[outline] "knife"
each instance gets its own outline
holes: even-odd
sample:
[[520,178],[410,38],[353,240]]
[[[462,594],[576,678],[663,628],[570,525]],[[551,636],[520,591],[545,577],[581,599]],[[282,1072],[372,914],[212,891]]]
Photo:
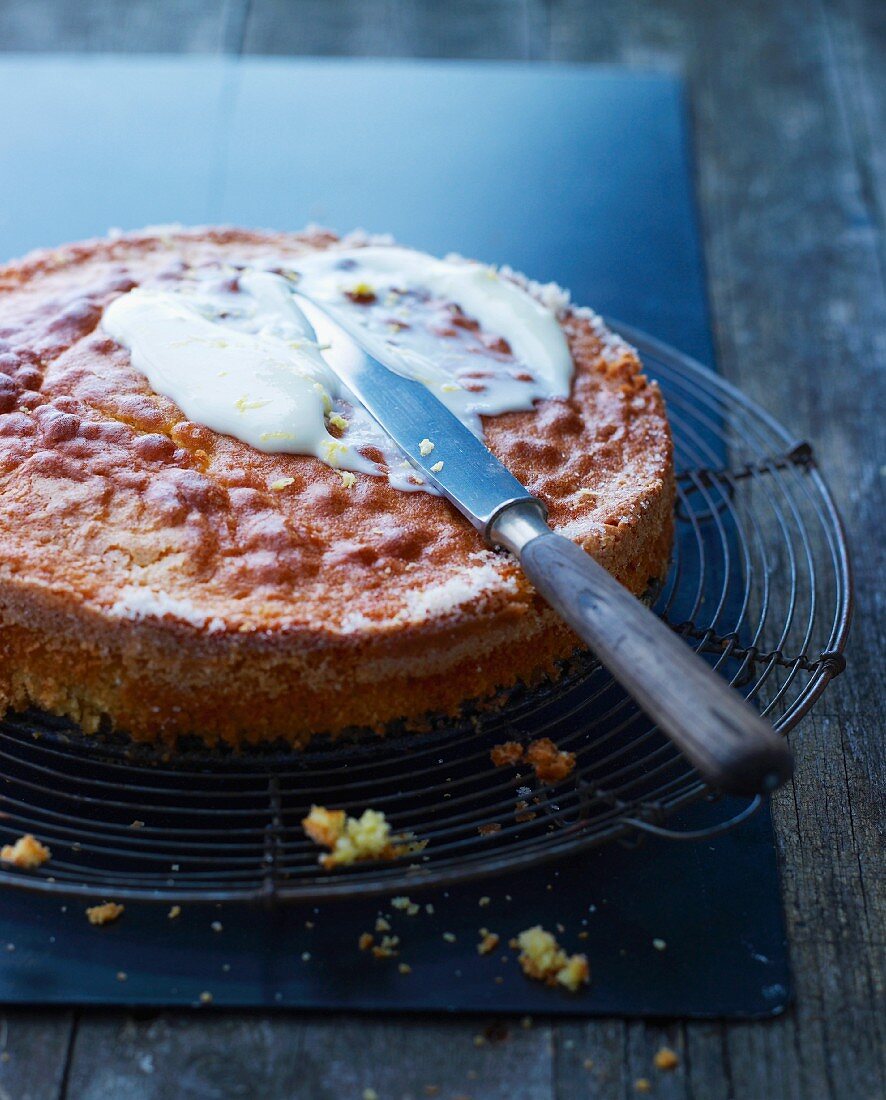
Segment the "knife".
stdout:
[[[298,305],[313,327],[327,363],[399,447],[412,465],[475,526],[491,546],[503,546],[517,557],[529,581],[712,786],[729,793],[751,795],[772,791],[791,776],[794,764],[788,744],[763,717],[675,633],[580,547],[550,529],[545,504],[527,491],[481,441],[422,384],[397,372],[394,356],[386,366],[384,351],[373,346],[374,355],[364,346],[368,336],[359,326],[325,309],[299,291],[293,291]],[[435,443],[432,453],[423,456],[420,443],[427,438]]]

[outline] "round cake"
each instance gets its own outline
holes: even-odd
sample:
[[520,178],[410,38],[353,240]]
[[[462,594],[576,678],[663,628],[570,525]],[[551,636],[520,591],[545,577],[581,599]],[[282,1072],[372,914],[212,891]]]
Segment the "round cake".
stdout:
[[[236,325],[246,273],[295,281],[318,260],[337,276],[343,304],[406,342],[419,330],[424,354],[457,363],[449,389],[461,399],[501,383],[509,394],[523,384],[522,407],[474,418],[489,447],[522,483],[547,504],[551,527],[577,542],[638,597],[666,573],[672,540],[674,484],[671,440],[660,390],[644,377],[636,352],[554,285],[540,286],[507,269],[482,269],[555,318],[572,361],[566,392],[549,396],[503,334],[479,323],[467,303],[448,298],[439,279],[433,292],[369,285],[360,275],[359,249],[391,249],[389,242],[312,230],[301,234],[162,227],[41,251],[0,269],[0,712],[34,706],[71,718],[87,733],[110,727],[138,740],[173,745],[182,734],[235,746],[280,739],[300,748],[316,735],[426,725],[429,716],[457,714],[467,701],[488,700],[514,684],[556,675],[579,641],[535,593],[508,552],[494,548],[443,498],[391,458],[341,395],[334,405],[316,381],[326,458],[272,442],[287,433],[262,430],[258,446],[208,414],[201,422],[149,380],[134,323],[119,305],[186,302],[199,324]],[[246,423],[275,409],[245,392],[234,404]],[[191,353],[184,341],[169,341],[171,370]],[[192,328],[207,370],[213,342]],[[219,394],[227,393],[228,371],[219,369]],[[119,331],[136,332],[129,347]]]

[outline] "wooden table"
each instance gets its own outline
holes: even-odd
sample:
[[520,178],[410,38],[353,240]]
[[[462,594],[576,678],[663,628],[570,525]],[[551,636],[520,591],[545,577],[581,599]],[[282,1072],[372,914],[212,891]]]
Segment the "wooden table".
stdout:
[[[592,5],[570,0],[413,0],[191,0],[186,4],[145,0],[0,0],[0,49],[232,52],[542,59],[613,62],[683,71],[693,88],[702,218],[718,354],[723,373],[813,444],[842,509],[854,548],[858,601],[849,668],[795,733],[799,769],[792,785],[776,797],[774,806],[797,991],[796,1009],[769,1024],[652,1024],[619,1020],[485,1028],[478,1021],[242,1014],[9,1011],[0,1024],[0,1098],[263,1097],[398,1097],[549,1098],[634,1096],[636,1079],[650,1077],[655,1097],[869,1099],[884,1095],[884,897],[879,842],[884,768],[879,676],[884,648],[882,535],[882,387],[876,387],[886,359],[886,142],[886,6],[879,0],[736,0],[732,4],[685,0],[638,0]],[[652,1069],[652,1055],[664,1043],[679,1052],[680,1066],[667,1076]]]

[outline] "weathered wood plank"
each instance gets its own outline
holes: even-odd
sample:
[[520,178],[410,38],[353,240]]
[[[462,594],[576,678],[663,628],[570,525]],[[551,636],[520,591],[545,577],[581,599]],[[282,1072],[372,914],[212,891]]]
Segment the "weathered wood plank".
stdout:
[[82,3],[71,3],[66,0],[4,0],[0,5],[0,50],[59,51],[182,52],[238,52],[241,43],[247,0],[190,0],[186,3],[171,3],[166,0],[129,0],[124,5],[111,0],[92,0]]
[[279,1097],[288,1100],[358,1100],[370,1089],[382,1100],[393,1097],[470,1096],[506,1100],[546,1100],[553,1096],[550,1069],[551,1032],[546,1026],[524,1028],[520,1024],[490,1025],[475,1021],[388,1019],[381,1021],[349,1016],[323,1018],[315,1022],[303,1016],[275,1015],[167,1013],[139,1020],[117,1013],[87,1014],[79,1024],[66,1093],[78,1100],[103,1100],[120,1095],[130,1100],[173,1100],[192,1097]]
[[18,1009],[0,1014],[0,1096],[5,1100],[44,1100],[61,1095],[70,1045],[74,1031],[74,1015],[73,1011]]
[[480,58],[527,58],[536,56],[547,17],[543,0],[487,0],[443,7],[434,0],[411,0],[405,4],[390,0],[366,0],[360,4],[345,0],[305,0],[295,8],[285,0],[252,0],[247,21],[244,52],[293,55],[340,55],[394,57]]
[[886,266],[886,145],[882,138],[886,128],[886,6],[878,0],[826,0],[825,6],[833,49],[833,69],[835,81],[844,98],[847,125],[851,128],[855,147],[858,151],[857,163],[863,189],[871,195],[871,205],[875,208],[881,245],[881,256]]

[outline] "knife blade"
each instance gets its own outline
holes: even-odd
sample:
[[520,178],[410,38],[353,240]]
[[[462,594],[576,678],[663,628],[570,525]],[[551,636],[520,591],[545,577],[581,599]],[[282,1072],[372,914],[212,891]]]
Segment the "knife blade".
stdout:
[[[367,351],[368,334],[296,291],[296,301],[313,327],[328,364],[400,448],[411,464],[467,517],[490,544],[503,546],[515,555],[533,586],[712,785],[730,793],[755,795],[771,791],[790,777],[794,765],[788,744],[748,702],[698,656],[692,648],[580,547],[549,529],[545,504],[526,490],[476,436],[421,383],[398,373],[396,359]],[[434,448],[427,456],[420,453],[422,439],[434,441]]]
[[[531,494],[467,427],[421,383],[398,372],[394,354],[386,364],[362,346],[368,334],[358,326],[334,316],[297,290],[293,297],[315,331],[324,359],[386,432],[418,472],[453,503],[486,537],[491,523],[501,511],[518,502],[530,503],[546,516],[544,504]],[[420,445],[424,439],[434,442],[434,450],[423,456]],[[442,469],[432,469],[441,461]]]

